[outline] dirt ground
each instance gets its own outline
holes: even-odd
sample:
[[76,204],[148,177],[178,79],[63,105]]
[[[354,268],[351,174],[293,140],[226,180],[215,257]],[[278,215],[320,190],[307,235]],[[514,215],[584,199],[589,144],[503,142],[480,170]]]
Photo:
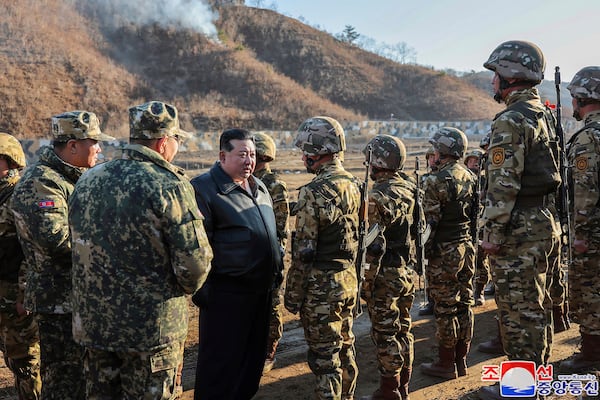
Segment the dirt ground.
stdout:
[[[419,292],[413,306],[413,332],[415,339],[415,352],[414,371],[410,384],[411,400],[473,400],[478,398],[475,393],[480,387],[488,384],[481,381],[482,365],[498,365],[505,357],[494,358],[476,350],[478,344],[489,339],[497,329],[494,317],[496,308],[493,298],[488,298],[484,305],[475,308],[475,330],[472,348],[467,358],[469,367],[468,376],[449,381],[426,376],[419,371],[419,364],[436,360],[437,352],[433,317],[416,315],[423,298]],[[254,400],[297,400],[313,398],[314,378],[306,362],[306,346],[298,318],[284,311],[284,334],[276,355],[277,359],[274,369],[264,376]],[[374,346],[369,335],[370,325],[366,311],[355,322],[356,348],[359,371],[356,400],[371,393],[378,387],[379,377],[377,369]],[[193,400],[193,394],[198,336],[198,308],[190,306],[190,323],[185,355],[183,378],[185,391],[181,399]],[[312,175],[306,174],[298,152],[283,151],[273,167],[281,172],[281,177],[287,184],[293,201],[297,196],[297,188],[311,179]],[[556,334],[551,361],[556,367],[559,361],[567,358],[577,351],[579,342],[578,326],[574,323],[569,331]],[[12,377],[9,371],[0,359],[0,400],[16,399]],[[408,157],[405,169],[411,171],[414,167],[414,157],[417,153],[421,161],[421,168],[425,168],[423,153],[427,145],[421,142],[407,143]],[[364,169],[361,165],[363,159],[359,151],[347,152],[345,164],[349,170],[362,179],[364,175]],[[574,396],[553,396],[548,399],[574,399]],[[216,160],[216,154],[204,155],[209,160]],[[189,171],[191,177],[202,171]],[[289,266],[289,253],[286,258]]]

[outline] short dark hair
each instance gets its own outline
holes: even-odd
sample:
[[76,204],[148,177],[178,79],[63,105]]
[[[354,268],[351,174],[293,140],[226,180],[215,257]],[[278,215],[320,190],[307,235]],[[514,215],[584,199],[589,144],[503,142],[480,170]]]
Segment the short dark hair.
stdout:
[[231,140],[252,140],[254,143],[254,138],[253,134],[249,131],[245,129],[235,128],[231,129],[228,129],[222,132],[221,137],[220,135],[219,149],[223,151],[229,152],[233,150],[234,146],[231,145]]

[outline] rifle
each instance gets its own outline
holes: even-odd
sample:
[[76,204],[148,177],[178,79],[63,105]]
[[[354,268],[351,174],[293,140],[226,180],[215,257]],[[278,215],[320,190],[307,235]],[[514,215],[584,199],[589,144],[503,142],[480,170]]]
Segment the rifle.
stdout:
[[482,153],[482,155],[479,159],[478,173],[472,199],[470,218],[471,222],[470,232],[474,249],[474,259],[477,264],[477,257],[479,242],[479,229],[478,225],[480,213],[481,203],[481,199],[480,194],[482,185],[483,175],[482,171],[486,155]]
[[426,262],[425,257],[424,238],[426,230],[426,223],[424,219],[423,204],[423,195],[421,187],[421,178],[419,174],[420,165],[418,156],[415,159],[415,176],[416,180],[415,201],[415,212],[417,216],[417,226],[415,242],[416,250],[416,269],[419,279],[419,287],[421,287],[421,279],[423,279],[423,305],[427,302],[426,296],[427,282],[425,272]]
[[360,303],[361,299],[361,290],[364,279],[364,271],[366,267],[366,252],[368,245],[367,241],[368,205],[368,183],[371,171],[371,160],[373,147],[370,143],[367,147],[365,152],[366,158],[363,164],[366,168],[366,173],[364,181],[360,185],[361,200],[360,204],[359,213],[358,249],[358,251],[355,266],[358,282],[357,289],[357,297],[356,306],[353,312],[354,318],[359,317],[362,313],[362,308]]
[[570,215],[569,186],[569,167],[566,152],[566,143],[564,131],[562,125],[560,86],[561,82],[560,69],[557,65],[555,68],[555,85],[557,97],[556,114],[557,123],[556,124],[556,129],[559,145],[559,167],[561,179],[561,184],[559,190],[559,201],[557,206],[561,227],[561,245],[567,247],[567,265],[571,263],[572,258],[571,247],[571,234],[570,230],[571,226]]

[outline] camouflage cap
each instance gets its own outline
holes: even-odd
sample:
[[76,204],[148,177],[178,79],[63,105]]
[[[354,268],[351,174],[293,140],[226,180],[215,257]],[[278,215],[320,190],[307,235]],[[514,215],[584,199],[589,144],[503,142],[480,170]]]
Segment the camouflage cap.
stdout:
[[406,150],[404,144],[396,137],[389,135],[382,134],[374,137],[368,144],[362,152],[366,153],[368,146],[372,146],[372,151],[371,164],[373,167],[395,171],[403,168],[406,157]]
[[313,156],[337,153],[346,150],[345,139],[345,133],[340,123],[332,117],[317,116],[308,119],[303,122],[298,129],[298,133],[294,145],[302,150],[305,154]]
[[0,133],[0,156],[4,156],[6,157],[20,168],[24,168],[26,165],[26,158],[22,147],[19,141],[13,136],[7,133]]
[[130,139],[157,139],[169,136],[179,136],[189,138],[191,134],[180,129],[178,114],[176,107],[172,105],[158,101],[152,101],[139,105],[133,106],[129,108]]
[[589,66],[583,68],[577,72],[567,87],[573,98],[600,100],[600,66]]
[[268,135],[264,133],[255,133],[254,135],[257,157],[257,159],[261,158],[268,162],[274,160],[276,155],[276,145],[273,139]]
[[544,55],[538,46],[530,42],[524,41],[508,41],[499,45],[491,54],[488,59],[483,65],[487,69],[497,72],[502,77],[508,79],[514,79],[541,82],[544,77],[544,71],[546,65]]
[[106,141],[115,140],[115,138],[101,132],[99,121],[95,113],[86,111],[75,110],[56,115],[51,117],[51,127],[54,140],[60,142],[66,142],[70,140],[78,140],[91,139],[99,141]]

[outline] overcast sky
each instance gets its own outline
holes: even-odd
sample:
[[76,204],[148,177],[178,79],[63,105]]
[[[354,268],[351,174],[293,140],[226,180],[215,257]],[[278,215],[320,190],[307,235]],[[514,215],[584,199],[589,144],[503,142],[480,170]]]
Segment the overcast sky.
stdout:
[[[506,0],[495,2],[480,0],[420,0],[416,1],[396,0],[262,0],[262,7],[269,8],[274,5],[279,13],[295,18],[302,17],[312,25],[319,25],[322,29],[334,34],[342,32],[346,25],[352,25],[358,33],[389,44],[404,42],[416,50],[417,64],[431,66],[437,69],[450,68],[459,71],[483,70],[482,64],[497,45],[506,40],[528,40],[538,44],[547,58],[546,79],[554,80],[554,66],[560,66],[563,81],[569,81],[580,68],[590,65],[600,65],[600,22],[600,0]],[[256,0],[246,0],[246,4],[252,6],[256,4]]]

